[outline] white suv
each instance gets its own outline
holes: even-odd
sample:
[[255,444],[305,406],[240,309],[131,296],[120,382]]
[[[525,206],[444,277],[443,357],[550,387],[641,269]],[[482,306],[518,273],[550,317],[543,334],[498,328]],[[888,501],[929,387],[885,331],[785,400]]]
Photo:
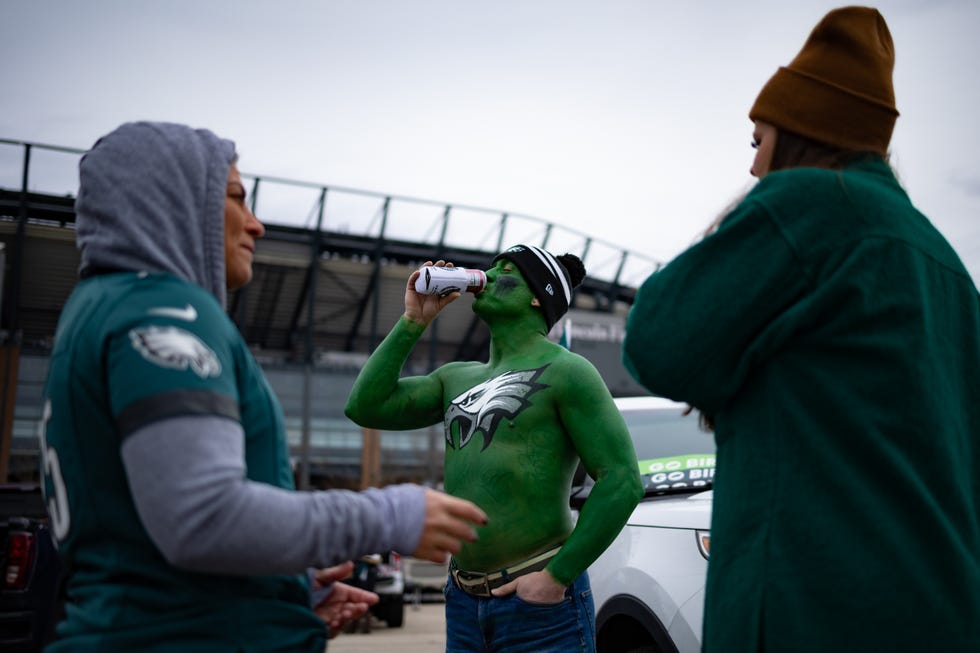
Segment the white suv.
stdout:
[[[696,415],[683,416],[685,405],[654,397],[629,397],[616,400],[632,435],[646,493],[617,538],[588,570],[596,606],[597,653],[683,653],[700,651],[705,581],[710,542],[711,482],[714,474],[715,450],[713,436],[699,429]],[[573,495],[573,507],[579,506],[591,487],[588,477]]]

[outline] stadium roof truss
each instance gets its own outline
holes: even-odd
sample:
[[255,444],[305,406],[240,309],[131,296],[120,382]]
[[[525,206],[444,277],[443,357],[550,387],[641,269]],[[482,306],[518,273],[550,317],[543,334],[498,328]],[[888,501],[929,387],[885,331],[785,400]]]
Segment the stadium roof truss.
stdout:
[[[462,267],[486,268],[496,253],[516,242],[535,244],[555,252],[574,252],[585,261],[589,275],[573,296],[574,308],[607,312],[632,304],[636,284],[661,265],[657,262],[538,218],[468,206],[243,173],[253,210],[267,227],[256,251],[253,282],[228,297],[228,312],[261,362],[321,362],[369,354],[402,313],[405,282],[411,270],[428,260],[446,259]],[[6,339],[15,338],[25,350],[49,350],[60,310],[76,282],[79,256],[75,246],[74,192],[77,182],[78,149],[0,139],[0,242],[5,260],[0,328]],[[425,340],[413,353],[408,372],[425,373],[446,361],[486,359],[489,337],[486,328],[465,305],[473,300],[466,294],[432,324]],[[20,179],[1,176],[17,171]]]

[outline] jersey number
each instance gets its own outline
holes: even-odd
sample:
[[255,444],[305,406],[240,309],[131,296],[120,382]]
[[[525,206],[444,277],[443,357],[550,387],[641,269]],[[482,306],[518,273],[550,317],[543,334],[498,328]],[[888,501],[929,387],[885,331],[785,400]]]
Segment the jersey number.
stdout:
[[70,528],[70,514],[67,493],[57,451],[52,447],[47,446],[46,439],[46,428],[51,416],[51,403],[48,399],[44,405],[39,431],[40,449],[42,460],[43,472],[53,491],[53,496],[47,496],[48,482],[42,486],[47,504],[47,508],[55,538],[59,541],[63,541]]

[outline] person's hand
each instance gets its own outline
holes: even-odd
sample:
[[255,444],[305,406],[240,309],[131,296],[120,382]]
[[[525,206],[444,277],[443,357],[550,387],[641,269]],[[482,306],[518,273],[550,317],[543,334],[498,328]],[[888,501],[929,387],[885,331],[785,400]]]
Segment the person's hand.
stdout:
[[410,555],[417,558],[425,559],[438,563],[446,563],[450,554],[459,552],[463,541],[473,542],[477,540],[477,534],[472,525],[487,525],[487,516],[481,509],[471,502],[434,490],[425,488],[425,520],[422,533],[417,550]]
[[348,623],[366,614],[372,605],[376,604],[379,600],[378,595],[369,591],[344,584],[340,582],[333,582],[333,589],[326,599],[313,610],[328,626],[330,639],[336,637]]
[[330,638],[336,637],[348,623],[366,614],[370,607],[379,601],[378,595],[369,591],[344,584],[339,580],[350,576],[355,564],[349,561],[339,565],[319,570],[314,574],[313,585],[315,590],[332,584],[332,590],[326,598],[314,607],[314,612],[328,625]]
[[350,577],[353,573],[354,565],[354,561],[346,561],[346,562],[330,567],[319,569],[314,572],[312,587],[315,590],[325,587],[333,583]]
[[[430,323],[444,307],[461,296],[461,292],[453,292],[444,296],[420,294],[416,291],[414,285],[416,280],[420,275],[420,270],[416,270],[410,276],[406,285],[405,298],[405,311],[404,316],[411,321],[426,325]],[[433,265],[437,267],[454,267],[452,263],[447,263],[440,259],[433,264],[431,260],[424,263],[422,267]]]
[[557,582],[546,569],[521,576],[514,580],[493,590],[492,594],[496,597],[502,597],[516,592],[521,599],[536,603],[557,603],[564,599],[566,587]]

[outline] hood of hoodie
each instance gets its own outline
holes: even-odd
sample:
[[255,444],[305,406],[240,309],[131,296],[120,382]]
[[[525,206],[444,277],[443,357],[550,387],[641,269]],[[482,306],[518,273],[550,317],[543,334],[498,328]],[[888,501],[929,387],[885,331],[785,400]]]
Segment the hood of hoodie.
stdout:
[[208,131],[170,123],[135,122],[124,124],[100,139],[82,158],[79,166],[80,184],[75,206],[78,248],[81,254],[80,274],[103,269],[170,273],[201,286],[212,293],[224,308],[226,301],[224,242],[224,208],[229,170],[236,157],[234,143]]

